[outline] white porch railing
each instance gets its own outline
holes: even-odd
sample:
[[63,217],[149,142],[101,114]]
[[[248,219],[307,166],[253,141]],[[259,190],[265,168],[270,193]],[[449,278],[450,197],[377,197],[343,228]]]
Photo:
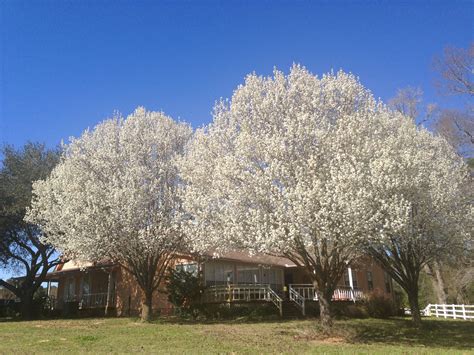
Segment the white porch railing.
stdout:
[[257,285],[251,284],[247,285],[237,284],[238,285],[231,284],[227,285],[221,285],[211,286],[206,289],[203,294],[202,299],[203,303],[221,303],[261,301],[272,302],[279,310],[281,316],[282,314],[282,298],[268,285]]
[[[289,284],[289,296],[290,300],[294,302],[305,316],[305,300],[317,301],[318,299],[315,289],[311,284]],[[332,301],[355,301],[363,298],[363,292],[358,289],[347,287],[337,287],[333,294]]]
[[450,304],[452,305],[444,304],[428,304],[426,308],[422,310],[425,316],[431,316],[447,318],[469,320],[474,319],[474,305],[460,305]]
[[290,286],[289,289],[289,299],[294,302],[298,306],[301,311],[303,316],[305,316],[305,298],[295,289]]
[[[356,288],[352,288],[343,286],[336,288],[333,294],[332,300],[337,301],[353,301],[357,300],[362,299],[364,295],[362,291]],[[306,300],[312,300],[317,301],[318,299],[315,289],[311,284],[289,284],[290,294],[292,289],[293,290],[303,297]]]

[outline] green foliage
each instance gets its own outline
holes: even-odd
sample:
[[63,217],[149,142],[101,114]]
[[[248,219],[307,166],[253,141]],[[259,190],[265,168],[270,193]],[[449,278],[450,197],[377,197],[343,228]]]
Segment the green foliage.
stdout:
[[200,300],[203,289],[204,289],[201,283],[201,279],[198,274],[181,269],[170,268],[167,276],[166,285],[168,293],[168,299],[176,308],[178,314],[182,316],[191,316],[195,319],[198,315],[201,307]]
[[201,308],[200,313],[206,320],[225,320],[236,319],[252,321],[258,320],[279,319],[278,310],[274,305],[265,303],[254,304],[248,303],[243,304],[235,303],[230,304],[206,304]]
[[36,143],[27,143],[23,148],[18,150],[8,145],[1,148],[1,154],[3,158],[0,171],[0,260],[6,266],[11,266],[12,263],[24,267],[24,262],[19,261],[18,257],[28,262],[27,258],[31,257],[28,252],[28,248],[37,242],[40,231],[34,226],[27,224],[23,219],[32,199],[32,183],[37,180],[46,178],[59,160],[59,150],[48,150],[44,145]]
[[32,185],[34,181],[46,178],[59,160],[60,153],[57,149],[47,149],[43,144],[33,143],[28,143],[23,147],[17,150],[11,146],[5,146],[0,150],[3,157],[0,169],[0,266],[20,274],[22,278],[15,281],[0,279],[0,285],[12,292],[17,298],[21,299],[22,307],[21,311],[24,318],[31,318],[40,313],[41,306],[36,306],[37,301],[33,301],[33,296],[44,280],[46,273],[53,267],[58,264],[59,260],[51,245],[45,244],[41,241],[42,232],[37,226],[23,221],[27,209],[30,205],[32,197]]
[[470,168],[474,170],[474,158],[468,158],[467,160],[467,164]]
[[332,311],[334,315],[338,317],[357,318],[368,318],[369,316],[366,305],[360,302],[355,303],[351,302],[333,302],[332,307]]
[[386,319],[397,314],[397,308],[395,304],[392,299],[388,297],[383,294],[375,293],[371,293],[368,297],[364,302],[365,307],[369,316],[373,318],[377,318]]
[[[419,302],[421,308],[424,308],[427,304],[432,303],[437,303],[436,298],[431,281],[428,276],[425,272],[421,272],[420,275],[418,287],[419,287],[419,294],[418,298]],[[394,281],[393,285],[395,296],[396,303],[398,308],[408,308],[409,306],[408,298],[405,291]]]

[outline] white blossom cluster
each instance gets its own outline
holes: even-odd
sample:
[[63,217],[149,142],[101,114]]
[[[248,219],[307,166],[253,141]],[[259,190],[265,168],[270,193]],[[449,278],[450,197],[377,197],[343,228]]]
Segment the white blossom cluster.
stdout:
[[[330,73],[318,78],[296,64],[288,75],[275,70],[273,77],[247,76],[244,85],[238,87],[229,101],[221,101],[215,106],[213,123],[193,134],[190,125],[176,122],[163,114],[138,109],[126,119],[115,117],[103,122],[66,146],[61,162],[48,179],[34,183],[34,198],[27,219],[42,226],[48,241],[68,256],[91,261],[107,258],[130,264],[144,255],[154,255],[166,250],[222,251],[238,248],[286,256],[316,272],[323,268],[335,277],[340,276],[344,266],[365,251],[367,246],[384,247],[387,240],[397,239],[399,243],[421,243],[434,252],[450,246],[451,241],[472,240],[472,189],[465,189],[470,180],[466,166],[445,141],[414,125],[411,119],[392,111],[374,98],[353,75],[342,72]],[[333,288],[326,279],[317,282]]]
[[349,262],[359,255],[368,243],[381,243],[389,236],[420,239],[440,245],[450,236],[470,236],[470,232],[460,220],[466,217],[472,222],[472,210],[462,197],[462,187],[468,179],[467,169],[446,142],[415,126],[410,119],[385,107],[352,75],[341,72],[316,77],[300,66],[295,65],[288,76],[276,70],[273,77],[247,76],[245,84],[237,88],[230,101],[222,101],[215,106],[213,123],[197,131],[180,162],[181,175],[185,183],[183,198],[185,208],[192,217],[187,229],[194,237],[194,246],[198,249],[214,248],[218,251],[236,247],[287,256],[304,265]]
[[168,250],[173,250],[186,244],[180,227],[181,203],[176,192],[179,186],[179,178],[175,158],[181,154],[192,133],[191,127],[183,123],[178,123],[161,113],[147,111],[143,108],[138,108],[126,120],[118,116],[100,123],[91,131],[87,130],[80,138],[74,139],[66,147],[61,161],[48,179],[34,183],[34,198],[27,218],[41,225],[48,240],[67,256],[88,261],[115,260],[125,263]]

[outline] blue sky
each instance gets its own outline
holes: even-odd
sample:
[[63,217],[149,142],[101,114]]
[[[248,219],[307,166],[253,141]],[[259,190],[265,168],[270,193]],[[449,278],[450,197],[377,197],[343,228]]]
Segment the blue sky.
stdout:
[[0,6],[1,55],[0,102],[0,143],[20,145],[29,140],[45,142],[51,146],[94,125],[118,110],[126,115],[139,105],[188,121],[195,127],[210,122],[213,103],[220,97],[229,97],[247,73],[270,74],[274,66],[287,72],[293,62],[301,63],[316,74],[339,68],[355,73],[376,96],[386,99],[394,95],[397,89],[409,85],[423,87],[427,101],[435,101],[445,105],[457,105],[452,100],[437,96],[433,86],[434,74],[431,67],[433,56],[440,54],[446,45],[467,46],[473,38],[473,1],[407,1],[403,2],[371,1],[364,2],[320,1],[55,1],[2,0]]

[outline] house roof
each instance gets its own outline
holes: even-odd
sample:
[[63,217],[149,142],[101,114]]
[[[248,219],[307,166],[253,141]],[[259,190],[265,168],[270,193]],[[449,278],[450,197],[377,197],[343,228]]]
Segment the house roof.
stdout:
[[[296,267],[295,263],[290,260],[286,258],[268,255],[266,254],[251,254],[245,251],[228,251],[230,252],[223,253],[216,257],[217,260],[222,259],[227,260],[238,261],[246,263],[262,264],[269,265],[285,267]],[[213,252],[208,252],[210,253],[205,253],[209,256],[213,256]]]
[[46,277],[47,280],[52,280],[56,277],[65,273],[74,272],[86,269],[105,268],[109,268],[117,265],[108,261],[96,262],[96,263],[80,261],[76,260],[69,260],[56,266],[53,272],[49,272]]
[[[286,267],[297,267],[293,262],[286,258],[268,255],[266,254],[251,254],[245,251],[231,251],[215,256],[215,252],[209,251],[203,255],[216,260],[225,260],[253,264],[259,264]],[[117,265],[108,261],[103,261],[94,263],[90,262],[75,260],[70,260],[57,266],[53,272],[48,273],[47,278],[51,280],[58,276],[69,272],[73,272],[86,269],[99,268],[107,268]]]

